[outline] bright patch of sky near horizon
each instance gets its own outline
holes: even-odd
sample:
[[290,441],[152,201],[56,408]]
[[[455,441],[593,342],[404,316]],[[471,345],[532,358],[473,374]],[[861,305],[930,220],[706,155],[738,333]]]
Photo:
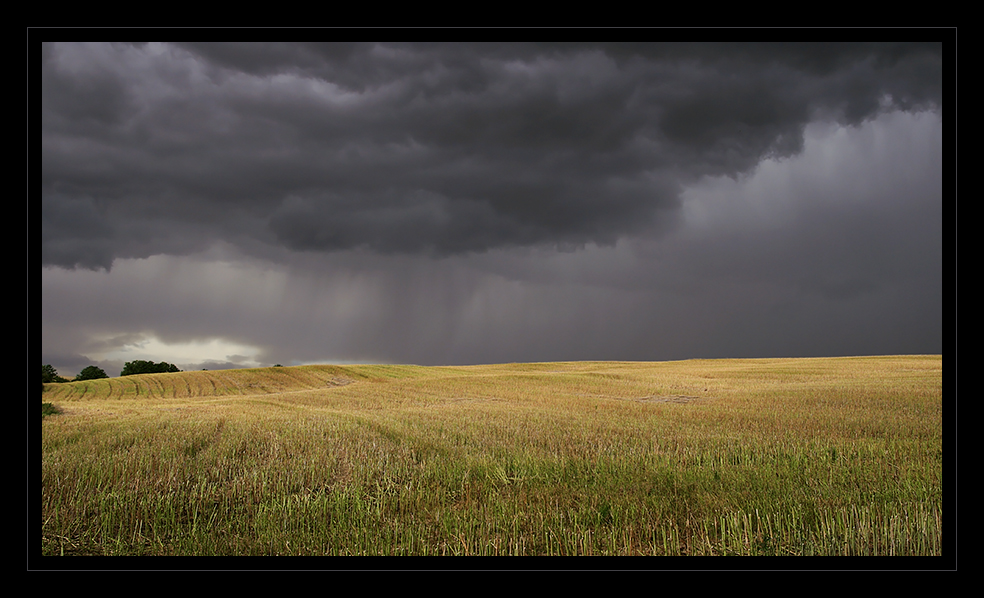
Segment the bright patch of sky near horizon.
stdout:
[[187,363],[230,362],[238,364],[242,367],[258,367],[262,365],[254,359],[259,350],[254,347],[236,343],[217,338],[187,342],[164,342],[153,336],[148,336],[142,340],[125,344],[111,351],[91,354],[92,359],[103,361],[125,361],[145,360],[157,362],[164,361],[170,363]]

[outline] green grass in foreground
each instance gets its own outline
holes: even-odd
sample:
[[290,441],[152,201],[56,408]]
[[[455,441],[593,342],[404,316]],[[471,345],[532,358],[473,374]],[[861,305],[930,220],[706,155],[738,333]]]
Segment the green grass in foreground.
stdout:
[[941,555],[942,538],[942,356],[822,359],[710,360],[659,363],[591,362],[452,367],[382,366],[316,366],[146,375],[48,385],[42,397],[63,412],[42,422],[42,552],[54,555]]

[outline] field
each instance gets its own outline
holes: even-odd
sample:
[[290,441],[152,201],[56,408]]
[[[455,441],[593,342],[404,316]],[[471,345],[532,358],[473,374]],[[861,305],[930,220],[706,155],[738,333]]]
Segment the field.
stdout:
[[42,400],[59,410],[42,421],[42,555],[942,555],[942,357],[938,355],[852,358],[539,363],[452,367],[382,365],[294,367],[154,374],[46,385]]

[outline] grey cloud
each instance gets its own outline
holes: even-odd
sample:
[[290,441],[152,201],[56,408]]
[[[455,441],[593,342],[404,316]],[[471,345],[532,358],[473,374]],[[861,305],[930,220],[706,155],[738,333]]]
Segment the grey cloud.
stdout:
[[50,44],[42,44],[42,109],[45,114],[55,117],[48,119],[48,126],[56,127],[62,122],[72,122],[78,127],[88,126],[89,132],[98,134],[101,128],[119,123],[129,103],[126,85],[115,72],[106,68],[97,61],[79,63],[71,60],[60,63],[56,48]]
[[[648,109],[639,129],[607,153],[584,147],[527,152],[503,134],[499,149],[477,153],[466,144],[439,144],[415,133],[400,138],[389,124],[374,123],[358,102],[350,105],[353,137],[321,142],[305,123],[318,123],[318,111],[304,111],[297,95],[282,95],[299,106],[264,122],[264,99],[241,92],[252,113],[223,100],[202,104],[196,126],[211,127],[209,152],[181,141],[195,129],[191,125],[152,132],[165,149],[133,143],[132,151],[84,134],[92,119],[74,136],[49,136],[53,148],[87,148],[45,156],[62,171],[81,174],[61,177],[43,204],[45,249],[67,263],[84,257],[95,269],[125,251],[154,255],[147,260],[122,259],[110,270],[42,268],[43,359],[65,374],[94,363],[114,376],[121,348],[153,339],[173,346],[221,339],[230,347],[177,359],[174,352],[154,357],[191,369],[341,361],[438,364],[567,359],[667,359],[943,352],[943,131],[940,112],[902,113],[880,100],[878,112],[855,129],[816,122],[802,130],[802,151],[787,158],[767,160],[731,179],[727,159],[743,155],[727,143],[682,137],[668,153],[659,128],[662,104],[631,93],[625,106]],[[596,82],[632,68],[657,68],[631,52],[613,53],[587,55]],[[805,77],[822,76],[834,88],[848,64],[862,72],[879,64],[851,58],[801,67]],[[700,81],[707,62],[668,68],[669,82]],[[778,60],[775,72],[744,79],[744,90],[779,79],[791,63]],[[262,80],[224,69],[224,85],[247,88]],[[257,155],[246,140],[283,133],[285,144],[264,146]],[[541,65],[548,70],[569,51],[551,49]],[[780,109],[799,95],[775,85]],[[489,68],[480,89],[505,89]],[[364,101],[389,97],[367,84]],[[258,130],[233,126],[239,118],[262,124]],[[768,143],[734,137],[769,154]],[[722,176],[693,181],[697,172],[720,172]],[[904,56],[879,68],[913,62]],[[318,177],[331,176],[332,186],[321,186]],[[268,173],[265,161],[281,165]]]
[[610,245],[628,235],[672,222],[682,186],[707,175],[741,176],[769,156],[790,156],[802,150],[803,127],[817,115],[855,124],[892,107],[941,106],[941,45],[795,44],[776,45],[666,44],[45,44],[42,66],[42,262],[62,267],[109,268],[115,259],[197,251],[217,240],[253,249],[265,245],[297,251],[329,252],[360,248],[386,253],[450,255],[512,247]]

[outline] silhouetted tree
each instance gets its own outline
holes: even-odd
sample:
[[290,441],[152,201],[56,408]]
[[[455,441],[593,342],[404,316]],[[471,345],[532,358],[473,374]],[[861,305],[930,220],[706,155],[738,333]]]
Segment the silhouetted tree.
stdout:
[[74,381],[90,380],[95,379],[108,378],[109,376],[101,368],[91,365],[83,369],[74,379]]
[[148,373],[169,373],[181,371],[175,365],[165,362],[155,363],[151,361],[136,360],[136,361],[125,363],[124,367],[120,375],[123,376]]
[[69,380],[58,375],[56,369],[49,364],[44,364],[42,370],[43,368],[43,383],[66,382]]

